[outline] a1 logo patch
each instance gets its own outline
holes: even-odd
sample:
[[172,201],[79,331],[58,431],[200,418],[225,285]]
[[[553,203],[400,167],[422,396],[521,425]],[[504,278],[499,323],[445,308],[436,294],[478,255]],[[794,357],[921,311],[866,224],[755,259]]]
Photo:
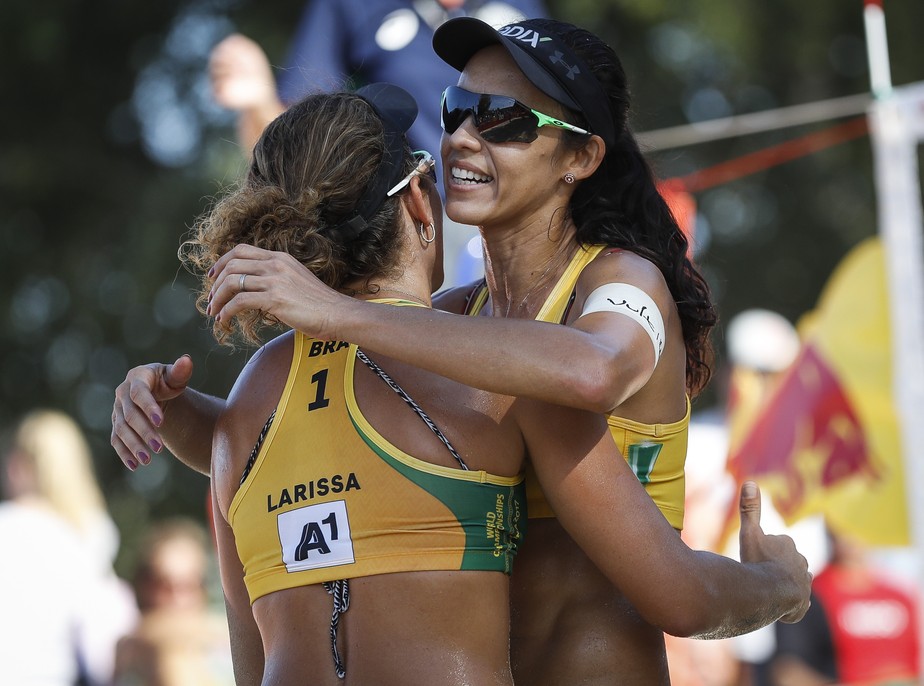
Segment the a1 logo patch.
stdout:
[[286,512],[277,516],[277,526],[283,553],[283,561],[289,573],[355,563],[354,554],[349,523],[345,501],[339,500],[331,502],[307,506]]

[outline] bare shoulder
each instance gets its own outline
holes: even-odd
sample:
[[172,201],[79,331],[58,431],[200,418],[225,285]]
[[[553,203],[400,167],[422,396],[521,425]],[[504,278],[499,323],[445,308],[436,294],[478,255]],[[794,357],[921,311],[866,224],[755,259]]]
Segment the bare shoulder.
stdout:
[[231,390],[225,407],[216,424],[213,441],[212,474],[222,509],[226,508],[236,488],[244,468],[263,427],[278,403],[286,384],[294,350],[294,332],[288,332],[279,336],[257,350],[248,361]]
[[468,302],[470,298],[476,290],[484,281],[478,280],[465,285],[454,287],[440,291],[433,296],[433,308],[456,314],[462,314],[465,310]]
[[605,249],[589,264],[584,268],[578,281],[579,287],[595,287],[611,282],[629,283],[645,290],[662,288],[667,290],[667,284],[658,266],[646,258],[628,250],[620,249]]
[[[256,350],[247,363],[238,378],[228,398],[229,409],[233,411],[238,405],[246,403],[255,399],[254,390],[258,390],[269,385],[271,378],[281,371],[287,376],[290,367],[294,348],[295,335],[293,331],[289,331],[271,340]],[[237,391],[247,391],[241,394]]]

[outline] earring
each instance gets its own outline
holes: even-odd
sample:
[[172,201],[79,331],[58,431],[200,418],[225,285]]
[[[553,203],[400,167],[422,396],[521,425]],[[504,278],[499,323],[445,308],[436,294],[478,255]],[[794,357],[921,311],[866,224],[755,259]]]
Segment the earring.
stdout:
[[421,239],[425,244],[430,244],[435,240],[436,236],[435,226],[433,222],[426,226],[421,222],[418,229],[418,232]]
[[564,174],[563,179],[568,185],[573,184],[575,181],[575,177],[572,172],[568,172]]

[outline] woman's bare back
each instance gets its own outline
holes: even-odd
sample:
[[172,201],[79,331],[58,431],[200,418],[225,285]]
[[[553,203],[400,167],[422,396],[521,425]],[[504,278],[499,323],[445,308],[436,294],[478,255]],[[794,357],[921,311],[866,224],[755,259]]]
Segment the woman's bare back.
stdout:
[[350,608],[341,618],[339,630],[340,654],[347,668],[344,680],[336,678],[329,631],[333,599],[318,585],[273,593],[258,600],[252,607],[265,644],[266,658],[264,684],[278,686],[304,686],[305,682],[325,686],[429,686],[436,684],[451,686],[512,686],[508,655],[509,612],[506,576],[497,573],[464,571],[456,572],[420,572],[379,575],[350,580]]
[[608,581],[564,530],[556,519],[534,519],[529,522],[529,537],[521,549],[511,584],[511,657],[516,683],[532,686],[560,686],[565,683],[591,686],[669,686],[670,682],[662,632],[643,620],[624,596]]

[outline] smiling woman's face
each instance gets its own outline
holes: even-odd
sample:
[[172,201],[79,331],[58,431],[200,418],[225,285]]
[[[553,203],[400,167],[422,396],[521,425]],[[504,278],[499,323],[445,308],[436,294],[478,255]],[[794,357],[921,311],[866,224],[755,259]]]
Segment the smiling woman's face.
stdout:
[[[446,213],[459,223],[490,227],[496,225],[523,225],[563,206],[568,197],[561,183],[565,168],[560,143],[562,131],[550,126],[539,127],[537,139],[530,143],[486,143],[478,133],[470,116],[451,136],[444,133],[441,146],[446,190]],[[472,92],[510,96],[539,111],[554,116],[564,116],[563,107],[528,81],[504,48],[494,45],[475,53],[460,76],[458,86]]]

